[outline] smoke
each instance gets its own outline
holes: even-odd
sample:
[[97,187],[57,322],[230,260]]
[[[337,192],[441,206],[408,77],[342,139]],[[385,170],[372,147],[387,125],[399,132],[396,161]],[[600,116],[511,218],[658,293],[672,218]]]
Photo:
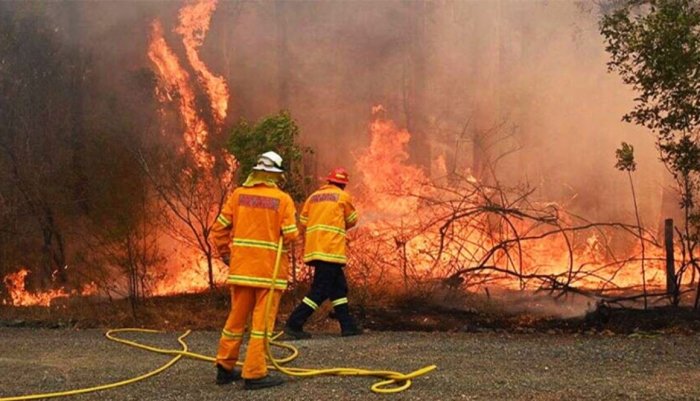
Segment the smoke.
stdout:
[[[360,193],[357,183],[360,173],[372,173],[383,182],[402,177],[409,171],[436,179],[448,172],[458,172],[486,182],[512,186],[526,183],[537,188],[537,201],[554,202],[593,221],[635,222],[628,174],[615,170],[615,150],[623,140],[634,145],[638,169],[632,176],[645,225],[652,229],[671,209],[665,210],[662,190],[668,179],[654,148],[653,137],[644,130],[621,122],[621,116],[632,108],[634,95],[617,76],[606,71],[607,56],[598,28],[599,11],[594,3],[567,1],[421,1],[387,0],[379,2],[343,1],[224,1],[203,1],[121,2],[58,2],[33,4],[48,16],[66,48],[80,53],[78,71],[84,70],[80,102],[97,108],[113,110],[115,120],[133,122],[124,126],[124,135],[143,136],[150,132],[149,140],[163,141],[181,138],[186,120],[174,105],[186,99],[198,126],[211,119],[227,130],[240,118],[252,121],[288,108],[300,127],[303,141],[317,150],[314,175],[323,176],[332,167],[342,165],[352,171],[351,193]],[[147,104],[158,69],[148,51],[155,21],[162,27],[162,38],[185,69],[193,89],[187,94],[182,84],[167,93],[172,102],[158,110],[159,104]],[[367,159],[374,105],[383,104],[381,120],[412,136],[406,147],[410,154],[401,173],[386,168],[392,158],[380,153]],[[177,28],[183,6],[195,8],[199,4],[214,12],[199,22],[208,22],[186,33]],[[221,93],[221,88],[229,88],[228,102],[211,103],[212,93]],[[125,85],[138,72],[144,85]],[[516,299],[513,304],[545,301]],[[99,126],[87,117],[87,127]],[[367,214],[364,221],[381,217]]]
[[[499,155],[516,150],[497,164],[496,177],[510,184],[526,182],[538,187],[540,199],[564,202],[568,208],[594,221],[632,221],[632,204],[628,176],[614,169],[616,148],[624,141],[634,144],[639,167],[634,176],[636,188],[644,193],[641,208],[655,225],[660,203],[662,172],[650,135],[632,125],[620,122],[621,116],[631,108],[633,95],[616,76],[606,72],[607,55],[597,28],[598,13],[595,9],[583,10],[573,2],[501,2],[477,3],[457,3],[451,11],[452,21],[441,25],[438,34],[439,77],[433,91],[431,105],[447,105],[435,108],[436,131],[454,138],[467,123],[467,137],[493,145],[485,152],[469,154],[475,147],[467,142],[463,153],[456,156],[456,164],[477,169],[479,159],[495,160]],[[447,109],[450,118],[440,117]],[[446,141],[449,157],[450,142]]]
[[550,294],[527,291],[500,291],[493,295],[495,299],[491,301],[495,303],[505,312],[512,314],[518,314],[527,313],[539,316],[565,319],[578,318],[595,311],[597,304],[596,300],[582,296],[578,296],[574,294],[569,294],[563,298],[553,298]]
[[426,302],[431,306],[438,306],[446,309],[461,310],[478,310],[497,315],[516,315],[527,314],[540,317],[564,319],[580,318],[595,311],[600,303],[597,299],[572,293],[567,294],[561,297],[554,297],[547,292],[528,290],[511,290],[496,286],[489,287],[488,291],[465,292],[445,285],[438,285],[431,288],[430,296]]
[[[385,105],[388,118],[411,131],[417,144],[423,135],[427,146],[420,145],[426,159],[445,158],[449,170],[474,172],[479,177],[513,185],[526,182],[539,188],[537,194],[542,200],[558,202],[594,221],[634,221],[628,176],[614,169],[616,149],[623,140],[635,146],[638,169],[633,175],[646,225],[655,226],[661,218],[661,191],[668,178],[658,159],[650,133],[619,120],[632,106],[633,93],[613,74],[606,72],[607,55],[598,28],[599,9],[593,4],[570,1],[474,1],[396,2],[302,2],[268,1],[218,3],[200,51],[201,58],[213,75],[222,76],[230,89],[228,125],[243,117],[251,122],[286,107],[298,121],[304,142],[317,149],[316,175],[322,176],[332,166],[341,165],[354,170],[356,159],[369,144],[370,109],[377,104]],[[79,21],[81,36],[66,34],[67,43],[86,47],[104,77],[135,68],[153,68],[146,56],[149,27],[154,18],[160,19],[176,53],[184,60],[185,50],[175,31],[178,10],[185,2],[137,2],[124,7],[116,2],[51,3],[51,12],[68,33],[68,21]]]

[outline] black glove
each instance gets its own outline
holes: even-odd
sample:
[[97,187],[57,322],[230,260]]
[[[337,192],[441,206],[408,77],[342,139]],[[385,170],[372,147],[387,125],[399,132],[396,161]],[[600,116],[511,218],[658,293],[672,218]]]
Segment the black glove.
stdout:
[[222,261],[228,266],[230,266],[230,255],[228,254],[221,256]]

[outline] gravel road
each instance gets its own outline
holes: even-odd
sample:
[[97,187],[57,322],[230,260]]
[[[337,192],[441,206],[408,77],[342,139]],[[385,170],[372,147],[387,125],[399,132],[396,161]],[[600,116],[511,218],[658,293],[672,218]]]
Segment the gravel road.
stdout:
[[[341,338],[334,335],[317,335],[313,339],[293,342],[302,354],[288,366],[311,367],[351,367],[394,370],[406,373],[434,363],[438,369],[414,380],[411,389],[392,395],[373,394],[370,389],[377,379],[362,377],[336,377],[292,378],[282,387],[246,392],[238,382],[224,387],[214,385],[215,370],[212,364],[194,359],[183,359],[161,374],[144,381],[115,389],[68,397],[73,400],[227,400],[243,397],[248,400],[370,400],[374,399],[411,400],[630,400],[700,400],[700,336],[665,335],[633,338],[625,336],[480,333],[441,333],[373,332],[359,337]],[[121,381],[153,370],[168,361],[170,357],[110,341],[98,330],[0,328],[0,399],[7,397],[69,390]],[[176,340],[181,333],[148,334],[124,333],[119,336],[161,348],[181,349]],[[185,340],[193,352],[214,355],[219,333],[199,331],[191,333]]]

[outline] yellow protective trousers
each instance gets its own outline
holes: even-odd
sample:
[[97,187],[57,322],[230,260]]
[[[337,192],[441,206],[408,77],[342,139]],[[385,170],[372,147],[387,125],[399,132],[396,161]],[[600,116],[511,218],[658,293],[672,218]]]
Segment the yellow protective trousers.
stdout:
[[[231,310],[224,327],[220,340],[217,353],[216,363],[229,370],[233,369],[238,360],[248,317],[252,312],[252,326],[250,330],[250,337],[243,366],[242,375],[243,379],[258,379],[268,375],[264,342],[265,316],[267,299],[271,292],[270,289],[233,285],[231,285]],[[274,291],[270,312],[268,318],[268,337],[272,336],[276,316],[282,292]]]

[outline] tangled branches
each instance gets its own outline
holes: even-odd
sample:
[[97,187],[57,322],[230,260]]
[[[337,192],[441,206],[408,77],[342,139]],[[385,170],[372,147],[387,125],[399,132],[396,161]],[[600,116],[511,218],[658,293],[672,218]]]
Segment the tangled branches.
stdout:
[[[448,287],[474,290],[496,288],[548,291],[558,296],[568,293],[577,293],[604,300],[629,299],[629,292],[638,290],[644,284],[636,266],[642,261],[638,249],[641,239],[651,251],[645,259],[650,272],[646,285],[659,288],[665,283],[663,250],[651,233],[637,226],[615,222],[595,223],[568,212],[559,204],[533,200],[535,189],[527,187],[510,188],[481,184],[471,177],[453,176],[447,185],[423,184],[408,193],[390,193],[412,207],[407,210],[386,209],[367,213],[365,221],[352,235],[350,263],[361,267],[365,277],[380,277],[384,284],[402,285],[406,291],[416,290],[427,281]],[[666,295],[661,292],[647,296]],[[408,197],[414,202],[405,202]]]

